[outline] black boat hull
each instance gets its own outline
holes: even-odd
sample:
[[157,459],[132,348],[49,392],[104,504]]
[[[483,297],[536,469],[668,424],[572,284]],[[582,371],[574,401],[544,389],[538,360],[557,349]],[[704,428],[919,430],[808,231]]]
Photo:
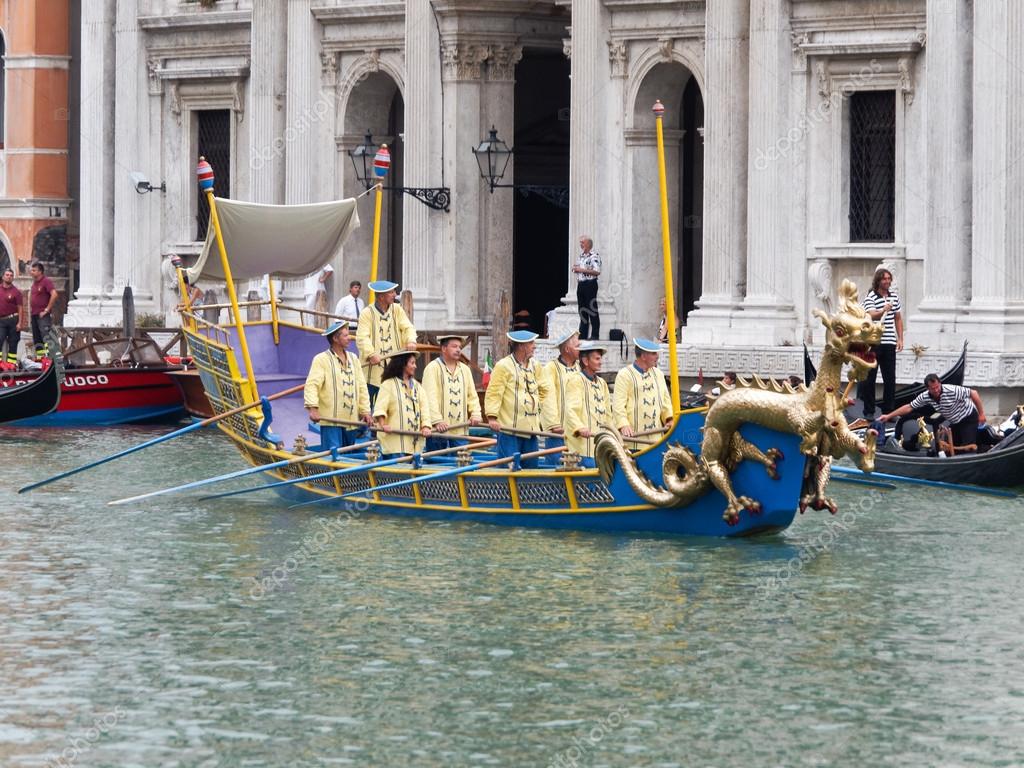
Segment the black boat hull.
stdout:
[[976,454],[962,454],[950,457],[933,457],[913,452],[894,452],[880,450],[875,456],[875,469],[879,472],[927,480],[995,487],[1014,487],[1024,485],[1024,439],[1018,439],[1010,446]]
[[26,384],[15,384],[13,377],[0,381],[0,424],[23,419],[46,415],[56,410],[60,402],[61,388],[61,367],[54,363],[42,375]]

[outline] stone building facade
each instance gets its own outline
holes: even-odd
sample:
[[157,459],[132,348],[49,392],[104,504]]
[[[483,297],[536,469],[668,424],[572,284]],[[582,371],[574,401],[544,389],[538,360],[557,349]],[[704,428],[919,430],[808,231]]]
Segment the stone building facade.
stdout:
[[[1012,0],[618,0],[120,0],[84,4],[82,14],[81,287],[77,298],[98,318],[119,316],[121,284],[132,284],[141,311],[158,311],[170,301],[161,289],[161,264],[171,254],[195,254],[202,218],[193,176],[199,152],[220,157],[219,177],[232,198],[295,204],[362,192],[347,154],[369,134],[392,147],[391,187],[446,188],[450,210],[436,210],[396,188],[385,196],[381,272],[413,292],[418,327],[490,331],[502,293],[542,331],[547,311],[552,332],[576,321],[570,268],[579,234],[591,234],[605,262],[600,289],[602,328],[652,336],[658,324],[661,248],[653,102],[664,101],[671,237],[683,328],[682,375],[746,369],[779,376],[801,371],[802,345],[822,340],[812,309],[831,306],[839,281],[850,276],[865,290],[879,264],[890,267],[903,298],[908,351],[899,356],[899,376],[909,381],[950,365],[965,339],[972,345],[967,381],[1001,398],[994,410],[1016,403],[1024,376],[1024,97],[1024,6]],[[361,202],[362,226],[335,262],[334,296],[368,273],[373,201]],[[501,185],[490,190],[471,151],[493,128],[515,151]],[[166,192],[140,196],[128,178],[132,169],[166,185]],[[539,187],[567,189],[567,208],[538,193]],[[285,296],[301,293],[299,284],[285,286]]]
[[41,0],[31,3],[0,0],[0,161],[0,268],[13,267],[19,287],[28,288],[30,263],[36,259],[44,263],[58,287],[64,287],[68,264],[69,158],[69,72],[71,63],[68,0]]

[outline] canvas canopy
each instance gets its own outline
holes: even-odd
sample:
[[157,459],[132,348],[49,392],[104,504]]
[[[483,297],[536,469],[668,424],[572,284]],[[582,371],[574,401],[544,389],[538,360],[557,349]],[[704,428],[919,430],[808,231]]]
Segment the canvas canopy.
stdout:
[[[334,257],[352,231],[359,226],[356,199],[299,205],[271,205],[216,198],[216,206],[232,275],[235,280],[256,279],[268,274],[286,278],[302,277],[317,270]],[[191,282],[201,277],[213,280],[224,280],[224,274],[211,222],[199,259],[187,272]]]

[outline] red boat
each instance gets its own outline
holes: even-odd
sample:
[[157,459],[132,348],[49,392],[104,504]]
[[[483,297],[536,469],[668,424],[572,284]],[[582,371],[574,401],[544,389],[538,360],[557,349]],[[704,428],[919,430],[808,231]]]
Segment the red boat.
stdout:
[[[10,426],[102,426],[162,420],[183,415],[183,398],[168,372],[182,369],[181,365],[169,365],[163,358],[157,345],[149,338],[117,338],[89,343],[65,353],[66,370],[58,409],[50,414],[10,422]],[[0,387],[7,388],[30,383],[41,376],[41,372],[17,372],[0,375]]]

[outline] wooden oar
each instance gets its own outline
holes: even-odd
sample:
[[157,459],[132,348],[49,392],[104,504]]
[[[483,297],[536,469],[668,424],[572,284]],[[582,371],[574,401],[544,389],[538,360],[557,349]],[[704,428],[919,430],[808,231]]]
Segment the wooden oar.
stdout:
[[[357,495],[363,495],[426,481],[432,481],[440,478],[454,476],[468,472],[502,465],[513,462],[516,457],[512,456],[477,463],[466,466],[420,476],[360,490],[345,493],[334,498],[346,498]],[[519,459],[532,458],[562,452],[568,449],[564,446],[535,451],[519,455]]]
[[195,423],[171,433],[153,439],[98,460],[27,485],[19,489],[17,493],[22,493],[101,465],[141,450],[194,431],[218,422],[228,417],[253,408],[258,408],[263,399],[271,401],[303,390],[305,384],[300,384],[265,397],[259,401],[239,406],[216,416]]
[[502,427],[499,432],[518,437],[538,437],[564,439],[566,435],[547,431],[539,431],[520,429]]
[[864,473],[860,469],[838,466],[833,466],[831,470],[833,474],[838,473],[857,476],[861,475],[904,483],[928,486],[958,491],[1009,498],[1018,498],[1019,494],[1007,490],[971,485],[929,480],[878,472]]
[[[369,426],[362,422],[353,422],[341,420],[323,419],[319,422],[334,425],[354,428],[361,427],[365,427],[374,432],[388,434],[406,436],[410,436],[422,438],[422,431],[394,429],[385,429],[377,425]],[[449,435],[448,431],[443,432],[432,432],[432,437],[438,437],[442,439],[454,439],[477,440],[488,439],[480,437],[468,435]],[[449,430],[469,426],[469,422],[450,426]]]
[[[464,446],[455,446],[419,454],[410,454],[369,464],[362,465],[319,475],[323,477],[359,472],[364,472],[381,467],[411,461],[418,456],[422,459],[464,450]],[[291,505],[289,509],[307,506],[338,499],[338,496],[327,496],[322,498]],[[477,443],[474,447],[491,446],[497,441],[489,438],[486,442]]]
[[[236,490],[200,497],[200,500],[208,500],[246,494],[269,489],[341,475],[365,471],[369,466],[364,464],[306,476],[262,485],[251,488]],[[495,441],[487,439],[485,444],[467,446],[468,450],[476,450],[483,448],[490,447]],[[341,452],[378,443],[376,440],[371,442],[361,444],[344,449]],[[386,461],[397,463],[396,459]],[[450,452],[453,449],[444,449]]]
[[259,473],[266,470],[301,463],[331,455],[333,450],[327,450],[314,453],[301,455],[286,459],[217,476],[151,492],[108,502],[108,506],[122,505],[152,497],[174,493],[228,480]]
[[[633,437],[641,437],[658,434],[662,434],[672,429],[674,425],[670,426],[643,431],[634,433]],[[627,438],[623,437],[624,440],[631,440],[634,438]]]

